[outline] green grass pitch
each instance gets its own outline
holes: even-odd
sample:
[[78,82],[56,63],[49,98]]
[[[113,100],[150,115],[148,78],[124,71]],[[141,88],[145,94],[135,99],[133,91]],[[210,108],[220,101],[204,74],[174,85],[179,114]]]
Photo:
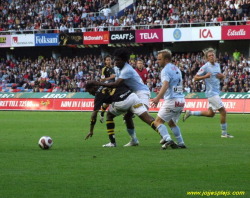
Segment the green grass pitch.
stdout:
[[[250,197],[250,115],[234,114],[228,114],[228,132],[235,137],[231,139],[222,139],[218,113],[214,118],[196,117],[190,117],[184,124],[181,119],[178,124],[181,129],[187,149],[174,149],[160,150],[161,145],[159,144],[160,136],[138,118],[134,118],[137,136],[140,142],[140,146],[126,148],[122,146],[130,141],[121,117],[115,119],[117,148],[102,148],[102,145],[109,142],[106,130],[106,125],[97,121],[93,137],[87,140],[83,140],[89,131],[89,127],[91,112],[32,112],[0,111],[0,130],[0,198],[86,198],[91,197],[96,198],[100,197],[109,198],[171,198],[202,197],[186,195],[191,191],[244,191],[245,195],[239,196],[230,195],[226,197]],[[44,135],[49,135],[53,140],[53,147],[49,150],[43,150],[39,148],[38,143],[39,138]],[[156,117],[155,113],[151,116]]]

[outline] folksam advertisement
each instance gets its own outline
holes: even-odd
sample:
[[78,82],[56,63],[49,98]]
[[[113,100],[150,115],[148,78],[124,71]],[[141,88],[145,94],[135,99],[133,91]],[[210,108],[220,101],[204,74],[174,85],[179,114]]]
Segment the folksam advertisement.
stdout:
[[55,33],[50,33],[52,34],[35,34],[35,46],[58,46],[59,40],[59,34]]

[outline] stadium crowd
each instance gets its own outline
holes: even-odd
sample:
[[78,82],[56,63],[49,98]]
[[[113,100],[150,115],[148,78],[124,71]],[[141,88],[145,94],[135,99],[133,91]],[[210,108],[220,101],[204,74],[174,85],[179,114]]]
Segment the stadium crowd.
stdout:
[[[124,8],[124,15],[118,19],[116,15],[112,13],[110,8],[117,3],[117,0],[75,0],[71,1],[67,0],[45,0],[41,1],[33,0],[26,1],[22,0],[2,0],[0,4],[0,31],[11,31],[15,33],[21,33],[35,30],[43,32],[51,33],[63,31],[72,32],[99,31],[110,30],[157,28],[157,25],[167,25],[164,27],[170,27],[176,24],[180,27],[188,26],[184,23],[191,23],[195,26],[210,26],[218,25],[223,21],[223,25],[250,24],[249,18],[250,14],[250,0],[162,0],[138,0],[130,9]],[[137,25],[146,25],[144,26],[135,26]]]
[[[93,28],[99,25],[107,22],[111,13],[110,7],[117,4],[117,0],[72,0],[74,1],[66,0],[44,0],[40,1],[36,0],[31,0],[27,1],[21,0],[2,0],[0,4],[0,31],[7,31],[11,30],[18,33],[29,32],[29,30],[48,30],[48,33],[53,32],[66,31],[75,31],[75,28],[78,28],[78,31],[86,31],[86,28]],[[99,16],[97,21],[97,17],[93,16]]]
[[[184,0],[174,0],[170,1],[166,0],[159,0],[155,1],[151,0],[141,0],[137,2],[137,16],[135,22],[140,25],[151,24],[165,24],[163,25],[169,24],[168,27],[172,25],[178,24],[179,27],[184,27],[188,25],[184,23],[194,23],[193,27],[194,26],[204,26],[206,22],[206,26],[212,26],[219,25],[220,21],[224,25],[235,25],[236,23],[241,24],[250,24],[248,21],[250,14],[250,0]],[[243,21],[241,22],[234,22],[236,21]]]
[[[66,57],[54,59],[52,58],[44,58],[40,55],[35,61],[28,58],[7,61],[2,58],[0,62],[0,86],[1,91],[6,92],[10,91],[15,92],[23,91],[44,92],[83,92],[85,91],[84,87],[87,81],[92,80],[100,81],[101,77],[102,69],[104,66],[103,60],[101,56],[89,55],[84,55],[86,56],[70,58]],[[250,92],[250,57],[247,58],[236,49],[234,53],[229,56],[227,52],[219,54],[217,61],[221,66],[222,72],[226,77],[220,84],[222,92]],[[172,62],[178,66],[182,72],[183,84],[183,91],[188,93],[193,92],[204,92],[206,88],[203,81],[196,82],[192,79],[201,66],[205,64],[205,60],[202,52],[195,53],[179,54],[177,53],[173,54]],[[144,67],[139,70],[146,69],[146,78],[142,80],[149,87],[150,91],[158,93],[161,87],[160,74],[161,70],[159,67],[155,56],[151,53],[150,55],[131,54],[130,63],[135,69],[138,67],[138,62],[142,62]],[[114,66],[114,62],[112,62],[112,66]]]

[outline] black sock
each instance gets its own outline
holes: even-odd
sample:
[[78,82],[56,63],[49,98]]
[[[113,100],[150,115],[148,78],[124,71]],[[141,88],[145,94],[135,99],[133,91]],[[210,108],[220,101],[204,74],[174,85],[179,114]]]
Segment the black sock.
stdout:
[[109,138],[111,142],[111,143],[115,143],[116,142],[115,139],[115,134],[114,130],[115,126],[113,119],[112,121],[108,121],[106,122],[107,130],[109,137]]
[[153,129],[158,133],[159,133],[158,129],[155,127],[154,122],[153,120],[151,123],[152,124],[150,124],[152,129]]
[[107,108],[103,106],[102,105],[101,116],[103,117],[105,112]]

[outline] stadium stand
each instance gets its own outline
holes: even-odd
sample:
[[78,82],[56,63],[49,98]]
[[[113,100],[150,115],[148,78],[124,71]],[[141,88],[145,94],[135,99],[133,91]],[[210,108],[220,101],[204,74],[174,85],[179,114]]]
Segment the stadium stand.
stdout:
[[[92,80],[100,80],[101,76],[101,70],[103,67],[103,62],[102,58],[91,55],[85,55],[84,57],[66,58],[60,58],[56,60],[40,59],[33,60],[29,59],[19,59],[14,62],[13,69],[9,66],[11,61],[1,60],[0,65],[0,75],[1,83],[0,85],[2,92],[28,92],[32,91],[37,92],[84,92],[84,86],[87,81]],[[224,55],[219,54],[217,61],[221,65],[222,71],[226,78],[221,81],[221,90],[224,92],[250,92],[250,57],[247,58],[241,55],[239,61],[231,59],[226,53]],[[205,92],[205,85],[203,81],[199,82],[194,82],[193,77],[199,69],[205,62],[202,52],[197,53],[175,54],[173,56],[172,62],[178,66],[182,72],[183,82],[183,92]],[[146,83],[152,92],[158,92],[161,86],[160,79],[160,69],[158,66],[156,59],[152,54],[144,56],[139,54],[135,54],[136,59],[130,59],[130,63],[135,69],[137,60],[141,59],[144,60],[144,65],[148,72],[148,78]],[[46,88],[46,78],[50,85],[51,88]],[[42,77],[46,73],[50,75]]]
[[[172,1],[162,0],[140,0],[136,1],[136,5],[121,11],[122,15],[112,14],[110,8],[117,3],[117,1],[97,0],[83,0],[65,1],[59,0],[51,1],[47,0],[41,1],[25,1],[19,0],[15,1],[9,0],[3,0],[0,4],[0,32],[8,31],[11,33],[31,33],[31,31],[52,33],[60,31],[64,31],[77,32],[78,30],[83,32],[91,30],[96,27],[95,31],[102,31],[106,28],[111,28],[115,26],[121,26],[119,30],[126,29],[141,29],[156,28],[161,26],[165,28],[174,26],[178,24],[178,27],[190,26],[190,22],[194,26],[209,26],[226,25],[245,24],[250,24],[249,20],[250,14],[250,0],[228,0],[224,1],[218,0],[195,0],[188,1],[178,0]],[[137,25],[145,25],[143,26],[135,26]],[[125,29],[122,26],[127,26]]]

